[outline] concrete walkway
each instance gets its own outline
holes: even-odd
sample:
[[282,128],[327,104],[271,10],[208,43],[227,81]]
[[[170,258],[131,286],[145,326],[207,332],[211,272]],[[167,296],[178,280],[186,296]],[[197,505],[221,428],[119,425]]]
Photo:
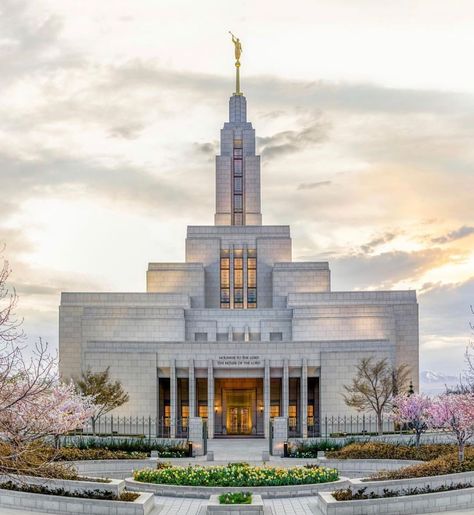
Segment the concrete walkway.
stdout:
[[[194,499],[170,497],[163,497],[155,496],[155,502],[164,508],[160,511],[160,515],[203,515],[203,507],[206,500],[198,499]],[[308,506],[310,502],[314,501],[314,497],[295,497],[297,498],[279,499],[264,499],[265,506],[273,508],[273,515],[313,515]],[[39,512],[27,511],[19,509],[5,508],[0,508],[0,515],[38,515]],[[440,512],[444,515],[473,515],[474,509],[466,509],[468,510],[448,511]],[[433,512],[424,515],[436,515]]]

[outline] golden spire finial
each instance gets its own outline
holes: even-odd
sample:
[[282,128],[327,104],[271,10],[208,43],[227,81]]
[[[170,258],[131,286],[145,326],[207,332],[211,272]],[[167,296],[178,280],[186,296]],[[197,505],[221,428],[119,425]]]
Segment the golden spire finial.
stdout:
[[242,92],[240,90],[240,58],[242,51],[242,46],[240,42],[239,38],[235,37],[233,33],[229,31],[232,37],[232,41],[234,45],[235,54],[236,80],[236,91],[234,95],[242,96]]

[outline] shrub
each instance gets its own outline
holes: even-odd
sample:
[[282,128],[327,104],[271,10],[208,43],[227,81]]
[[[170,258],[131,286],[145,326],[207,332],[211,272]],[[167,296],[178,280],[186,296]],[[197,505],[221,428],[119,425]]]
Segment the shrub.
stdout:
[[149,454],[142,452],[133,452],[114,450],[103,449],[99,448],[95,449],[81,449],[69,447],[63,447],[54,453],[54,461],[69,461],[92,460],[102,460],[125,459],[146,459]]
[[361,443],[353,443],[344,447],[339,450],[325,453],[328,458],[345,459],[387,459],[410,460],[417,460],[426,461],[434,459],[445,454],[451,453],[458,448],[455,444],[423,444],[418,447],[411,445],[382,442],[365,442]]
[[62,488],[50,488],[40,485],[35,485],[17,484],[9,480],[8,482],[0,483],[0,489],[48,495],[54,495],[67,497],[82,498],[102,500],[128,501],[130,502],[138,498],[138,494],[130,492],[127,492],[118,496],[114,493],[109,491],[99,490],[68,491]]
[[366,488],[362,488],[354,492],[350,488],[337,490],[332,493],[333,497],[338,501],[345,501],[367,499],[371,499],[388,498],[405,496],[416,495],[449,491],[467,488],[470,488],[474,485],[471,483],[457,483],[459,484],[443,485],[432,489],[430,486],[423,487],[419,487],[397,490],[384,489],[382,494],[378,494],[373,492],[366,493]]
[[157,469],[145,469],[133,472],[135,481],[162,484],[196,486],[248,487],[296,485],[322,483],[335,481],[339,478],[337,470],[320,467],[311,468],[299,467],[280,468],[265,466],[259,467],[240,464],[230,464],[226,466],[215,466],[205,467],[196,465],[187,467],[173,466]]
[[111,451],[119,451],[131,453],[146,453],[148,457],[152,451],[157,451],[160,457],[174,458],[186,457],[188,452],[187,445],[176,442],[164,443],[142,438],[112,438],[108,437],[104,438],[98,437],[92,438],[71,437],[64,439],[64,448],[75,448],[83,450],[96,449],[103,449]]
[[370,478],[372,480],[404,479],[421,477],[425,477],[463,472],[474,471],[474,448],[471,447],[466,449],[464,461],[459,462],[457,452],[457,447],[455,444],[450,454],[445,454],[428,462],[401,468],[394,471],[386,471],[380,472]]
[[234,493],[227,493],[220,495],[218,499],[220,504],[251,504],[252,500],[252,494],[249,492],[236,492]]
[[290,457],[299,458],[316,458],[319,451],[333,451],[341,449],[346,444],[339,442],[335,440],[328,440],[323,440],[309,443],[303,442],[299,442],[291,446],[289,453]]
[[29,446],[28,452],[16,454],[10,445],[5,443],[0,443],[0,472],[5,475],[14,474],[65,479],[77,479],[78,476],[75,468],[68,464],[54,463],[55,449],[50,447],[45,447],[38,442]]

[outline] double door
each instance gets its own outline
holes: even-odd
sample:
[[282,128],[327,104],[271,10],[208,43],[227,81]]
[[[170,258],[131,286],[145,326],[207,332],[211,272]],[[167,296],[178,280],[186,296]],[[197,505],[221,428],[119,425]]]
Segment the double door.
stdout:
[[252,429],[251,416],[251,408],[248,406],[244,407],[240,406],[232,406],[228,407],[227,420],[227,434],[240,435],[250,434]]

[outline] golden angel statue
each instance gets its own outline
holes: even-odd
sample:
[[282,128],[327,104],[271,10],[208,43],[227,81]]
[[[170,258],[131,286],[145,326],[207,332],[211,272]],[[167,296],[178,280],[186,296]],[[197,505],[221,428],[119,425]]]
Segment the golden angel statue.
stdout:
[[238,60],[239,62],[242,51],[242,46],[239,39],[240,38],[236,38],[233,33],[229,31],[232,37],[232,41],[234,45],[235,53],[235,58],[237,62]]

